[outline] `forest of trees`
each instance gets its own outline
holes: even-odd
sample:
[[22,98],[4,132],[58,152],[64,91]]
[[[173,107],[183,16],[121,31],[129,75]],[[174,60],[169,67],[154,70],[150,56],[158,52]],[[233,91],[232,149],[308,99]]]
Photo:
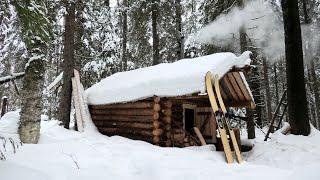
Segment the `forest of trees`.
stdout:
[[[248,77],[257,107],[254,111],[247,111],[248,121],[248,129],[256,126],[260,128],[268,124],[285,89],[290,88],[297,88],[299,92],[295,92],[288,90],[289,112],[285,117],[288,122],[299,127],[304,126],[308,129],[309,119],[313,126],[320,129],[320,99],[319,95],[320,71],[320,41],[309,42],[310,36],[316,33],[320,24],[320,0],[282,0],[282,5],[276,0],[265,0],[272,8],[272,12],[279,22],[284,24],[286,52],[279,51],[271,57],[264,54],[263,47],[257,45],[258,39],[250,36],[252,29],[259,29],[258,25],[250,28],[243,26],[226,41],[233,43],[218,43],[212,42],[208,44],[200,43],[192,38],[201,29],[221,16],[228,14],[234,8],[243,9],[250,0],[174,0],[170,1],[150,0],[135,1],[131,0],[76,0],[72,1],[60,0],[48,0],[44,1],[36,0],[2,0],[0,6],[0,78],[20,72],[25,72],[24,78],[18,78],[6,83],[1,83],[0,90],[0,97],[9,97],[9,110],[21,109],[21,122],[25,126],[19,131],[33,132],[37,134],[40,127],[40,114],[46,114],[51,119],[58,119],[63,121],[65,127],[69,128],[71,99],[71,79],[74,67],[80,71],[83,85],[87,88],[113,73],[169,62],[173,62],[183,58],[191,58],[219,52],[232,52],[236,54],[249,50],[253,52],[252,65],[256,66]],[[64,76],[62,85],[50,90],[46,88],[62,71]],[[37,138],[22,137],[23,142],[36,142],[39,135],[33,135]],[[307,134],[308,130],[295,134]],[[251,130],[250,138],[255,137]],[[299,121],[299,117],[307,120]],[[302,31],[303,37],[298,38]],[[293,26],[297,31],[292,31]],[[261,16],[254,19],[264,18]],[[290,105],[292,101],[294,106]]]

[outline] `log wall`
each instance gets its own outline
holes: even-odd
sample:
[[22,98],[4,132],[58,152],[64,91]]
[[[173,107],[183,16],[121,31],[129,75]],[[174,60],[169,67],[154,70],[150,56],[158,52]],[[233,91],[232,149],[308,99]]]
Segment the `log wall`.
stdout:
[[91,116],[94,123],[98,129],[101,133],[109,136],[118,135],[132,139],[146,141],[155,145],[168,146],[172,146],[171,139],[171,116],[172,112],[171,109],[172,105],[170,101],[163,101],[158,97],[154,97],[153,99],[143,100],[135,102],[117,104],[103,105],[93,105],[89,106]]
[[[142,140],[156,145],[170,147],[172,146],[177,147],[183,147],[191,145],[195,145],[200,144],[194,141],[194,137],[184,130],[183,119],[183,104],[194,104],[189,101],[178,99],[173,99],[154,97],[155,98],[135,102],[104,105],[93,105],[89,106],[91,116],[94,123],[102,134],[109,136],[117,135],[136,140]],[[195,125],[203,131],[208,131],[206,126],[202,127],[200,121],[204,120],[196,118]],[[211,114],[210,112],[200,111],[199,113]],[[198,113],[196,115],[198,118]]]

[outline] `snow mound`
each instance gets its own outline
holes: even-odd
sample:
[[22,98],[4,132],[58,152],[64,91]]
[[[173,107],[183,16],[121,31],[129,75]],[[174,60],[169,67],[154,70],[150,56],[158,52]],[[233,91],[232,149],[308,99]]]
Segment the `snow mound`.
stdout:
[[17,150],[21,145],[20,139],[18,133],[18,125],[20,116],[19,114],[20,110],[16,110],[18,111],[14,111],[6,113],[0,120],[0,162],[5,159],[11,154],[16,152]]
[[18,111],[14,111],[6,113],[2,118],[1,116],[0,123],[0,133],[5,134],[17,134],[18,129],[18,125],[20,116],[19,114],[20,110],[16,110]]
[[[290,134],[288,135],[284,135],[281,133],[281,129],[272,134],[271,135],[267,142],[263,142],[263,136],[259,137],[254,140],[254,146],[253,150],[246,154],[248,162],[253,162],[260,165],[272,166],[278,168],[292,170],[293,174],[290,179],[315,179],[320,178],[320,174],[317,172],[317,178],[311,178],[311,177],[315,177],[311,172],[316,168],[314,167],[320,168],[320,132],[312,126],[310,136],[294,135]],[[304,177],[310,177],[310,178],[296,178],[301,176]],[[307,166],[311,169],[306,168]]]
[[107,104],[132,101],[154,96],[155,95],[164,97],[188,95],[194,93],[205,93],[205,75],[209,70],[214,74],[218,74],[220,78],[231,69],[234,67],[241,68],[247,65],[250,65],[250,57],[251,52],[247,51],[238,57],[232,53],[219,53],[201,57],[190,59],[185,59],[172,63],[165,63],[145,68],[138,69],[130,71],[117,73],[104,79],[86,90],[86,99],[88,104]]

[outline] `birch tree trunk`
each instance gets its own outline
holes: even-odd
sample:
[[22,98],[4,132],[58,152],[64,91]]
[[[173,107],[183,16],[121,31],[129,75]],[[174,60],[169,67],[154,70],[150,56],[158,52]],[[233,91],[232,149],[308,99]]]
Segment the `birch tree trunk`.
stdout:
[[[29,59],[26,67],[22,91],[21,90],[22,104],[20,114],[20,121],[18,131],[21,141],[25,143],[37,143],[39,138],[41,116],[43,105],[42,101],[43,93],[45,66],[45,58],[47,54],[47,44],[51,37],[51,30],[50,23],[47,17],[44,17],[44,11],[46,10],[45,3],[38,1],[27,1],[17,0],[12,2],[16,9],[19,20],[21,24],[22,36],[27,48]],[[31,5],[37,8],[37,11],[34,11]],[[38,24],[35,28],[34,24]]]
[[21,97],[23,97],[21,110],[20,115],[20,120],[19,129],[18,129],[21,141],[25,143],[37,143],[39,139],[40,132],[40,128],[41,116],[43,106],[42,97],[42,93],[44,81],[45,63],[44,56],[37,56],[37,51],[34,55],[34,57],[38,57],[40,58],[33,59],[29,64],[26,69],[25,75],[23,83],[23,87],[21,93]]

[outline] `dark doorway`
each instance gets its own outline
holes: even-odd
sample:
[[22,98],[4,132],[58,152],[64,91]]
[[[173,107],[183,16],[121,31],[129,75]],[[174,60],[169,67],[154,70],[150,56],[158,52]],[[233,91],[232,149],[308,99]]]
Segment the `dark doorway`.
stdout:
[[194,109],[190,109],[186,108],[184,109],[185,121],[185,130],[190,133],[193,134],[194,134],[194,130],[193,129],[195,125],[194,124],[195,118],[194,120],[195,116],[195,111]]

